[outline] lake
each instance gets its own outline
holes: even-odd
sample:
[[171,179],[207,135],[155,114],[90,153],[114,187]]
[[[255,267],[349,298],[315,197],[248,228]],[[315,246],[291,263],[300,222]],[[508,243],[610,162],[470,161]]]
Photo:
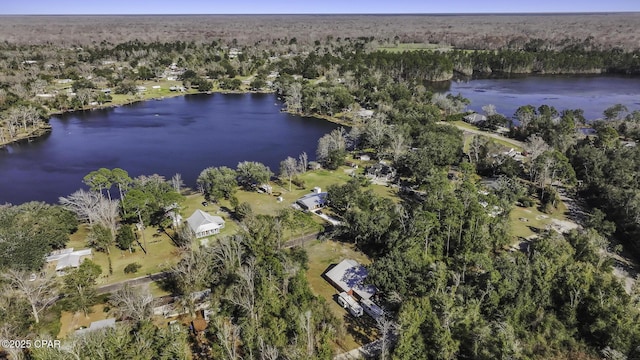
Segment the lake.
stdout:
[[128,171],[131,176],[159,174],[169,178],[176,173],[182,174],[186,186],[193,187],[200,172],[206,167],[223,165],[234,168],[243,160],[258,161],[270,166],[272,171],[278,173],[280,161],[289,156],[296,157],[306,151],[310,160],[314,158],[318,139],[338,126],[322,119],[296,116],[280,112],[281,105],[273,94],[214,94],[210,95],[190,95],[155,101],[148,101],[115,108],[70,113],[50,119],[53,130],[50,134],[33,142],[12,145],[0,153],[0,204],[7,202],[17,204],[33,200],[56,203],[59,196],[65,196],[83,187],[82,178],[88,173],[101,167],[112,168],[119,167]]
[[[161,100],[143,102],[117,108],[71,113],[51,118],[52,133],[33,142],[9,146],[0,156],[0,204],[7,202],[17,204],[32,200],[57,202],[58,197],[68,195],[83,186],[82,179],[86,174],[101,167],[126,169],[132,176],[157,173],[169,178],[176,173],[181,173],[187,186],[194,187],[199,172],[209,166],[227,166],[235,168],[239,162],[246,160],[263,162],[277,173],[280,161],[289,156],[297,157],[304,150],[313,160],[318,139],[338,125],[319,119],[301,117],[279,112],[281,105],[273,94],[245,94],[231,95],[216,94],[212,95],[192,95]],[[588,120],[600,117],[604,109],[615,103],[625,104],[631,110],[640,108],[640,79],[610,76],[554,77],[545,76],[504,79],[484,79],[452,83],[441,91],[460,93],[471,100],[470,109],[480,112],[483,105],[494,104],[500,113],[511,116],[519,106],[529,104],[537,106],[544,104],[555,106],[558,110],[582,108]]]
[[594,120],[602,117],[603,111],[612,105],[619,103],[626,105],[631,110],[640,110],[640,78],[636,77],[608,76],[531,76],[527,77],[504,79],[482,79],[466,81],[452,81],[449,87],[441,90],[460,95],[471,100],[468,109],[481,113],[484,105],[491,104],[495,105],[498,112],[508,117],[512,117],[518,107],[529,104],[537,107],[543,104],[553,106],[559,111],[566,109],[583,109],[587,120]]

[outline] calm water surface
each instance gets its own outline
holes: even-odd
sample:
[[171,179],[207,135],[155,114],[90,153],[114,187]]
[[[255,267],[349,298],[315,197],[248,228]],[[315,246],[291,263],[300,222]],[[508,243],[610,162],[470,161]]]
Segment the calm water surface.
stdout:
[[[280,112],[275,96],[270,94],[223,95],[222,94],[179,97],[158,101],[150,101],[118,108],[69,114],[51,119],[53,133],[32,143],[11,146],[4,152],[0,152],[0,204],[5,202],[18,203],[33,200],[56,202],[58,197],[67,195],[83,186],[82,179],[87,173],[101,167],[126,169],[132,176],[157,173],[168,177],[181,172],[187,186],[193,186],[200,171],[206,167],[224,165],[235,168],[239,161],[249,160],[264,162],[277,173],[280,161],[289,156],[296,156],[305,150],[313,159],[318,138],[335,128],[334,124],[319,119],[299,117]],[[589,121],[601,117],[602,111],[613,104],[623,103],[631,110],[640,109],[640,78],[599,76],[595,77],[532,77],[509,79],[490,79],[454,82],[440,91],[459,93],[471,100],[470,109],[480,112],[483,105],[494,104],[500,113],[511,117],[519,106],[529,104],[536,106],[548,103],[559,110],[582,108]]]
[[640,110],[640,78],[636,77],[606,76],[590,76],[586,77],[568,76],[535,76],[531,77],[504,79],[487,79],[456,82],[452,81],[448,91],[454,94],[461,94],[472,101],[468,109],[482,113],[482,106],[489,104],[495,105],[498,112],[508,117],[512,117],[517,108],[523,105],[533,105],[537,107],[544,104],[553,106],[560,111],[564,109],[584,109],[586,120],[594,120],[602,117],[603,111],[610,106],[619,103],[626,105],[631,110]]
[[280,106],[272,94],[216,95],[193,95],[156,101],[149,101],[111,109],[72,113],[50,119],[53,130],[51,134],[34,142],[11,146],[4,152],[0,151],[0,204],[7,202],[16,204],[32,200],[57,202],[58,197],[67,195],[82,187],[82,178],[88,173],[101,167],[126,169],[131,176],[156,173],[169,178],[176,173],[181,173],[187,186],[193,186],[201,170],[209,166],[227,166],[235,168],[240,161],[248,160],[263,162],[277,173],[280,161],[289,156],[297,157],[304,150],[313,160],[318,138],[335,128],[335,124],[319,119],[294,116],[279,112]]

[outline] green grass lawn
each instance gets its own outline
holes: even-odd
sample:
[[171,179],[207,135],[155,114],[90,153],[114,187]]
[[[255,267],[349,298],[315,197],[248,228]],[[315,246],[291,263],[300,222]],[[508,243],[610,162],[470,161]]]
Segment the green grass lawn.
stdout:
[[463,121],[451,121],[449,123],[461,128],[464,128],[472,130],[483,131],[480,129],[476,126]]
[[510,213],[511,229],[511,235],[516,238],[526,238],[529,236],[536,234],[536,231],[543,230],[552,223],[553,219],[564,221],[567,221],[566,212],[567,210],[565,204],[561,202],[556,210],[551,214],[547,214],[540,212],[537,208],[538,204],[536,201],[536,205],[532,207],[526,208],[515,206]]
[[[478,127],[463,121],[451,121],[450,124],[454,125],[459,128],[467,129],[475,131],[479,131],[501,137],[502,138],[497,138],[490,136],[486,136],[486,138],[498,144],[506,147],[507,149],[512,148],[518,151],[523,151],[523,148],[517,144],[509,140],[512,140],[499,134],[488,132],[479,128]],[[465,143],[466,145],[466,138]]]
[[[148,227],[144,230],[147,246],[147,253],[146,255],[138,245],[133,246],[135,250],[132,254],[127,250],[122,250],[114,246],[110,247],[113,274],[109,274],[109,267],[108,254],[94,251],[92,261],[101,266],[102,274],[97,281],[98,285],[104,285],[159,272],[176,263],[178,259],[177,253],[177,249],[168,235],[163,232],[159,233],[155,227]],[[72,247],[75,249],[87,248],[86,236],[87,232],[86,226],[82,226],[79,231],[72,235],[67,247]],[[124,269],[127,265],[135,262],[142,266],[136,273],[130,274],[125,274]],[[139,238],[140,243],[144,245],[142,237]]]
[[[293,183],[289,192],[289,184],[287,180],[280,184],[272,182],[273,192],[280,192],[283,199],[283,202],[278,202],[276,196],[254,191],[247,191],[243,189],[239,189],[236,194],[240,203],[247,202],[251,205],[252,209],[255,214],[277,215],[278,211],[289,207],[299,198],[311,192],[314,187],[319,187],[325,192],[330,184],[344,184],[350,179],[350,175],[344,172],[347,167],[342,167],[332,171],[323,169],[319,170],[309,171],[299,176],[304,182],[304,188],[299,188]],[[225,200],[220,200],[220,206],[230,208],[229,202]],[[195,202],[200,202],[204,200],[199,200]]]
[[328,240],[326,241],[317,241],[309,243],[306,248],[309,258],[309,268],[306,274],[307,279],[314,294],[326,300],[332,313],[340,319],[344,324],[347,336],[339,340],[337,346],[339,352],[351,350],[371,341],[375,339],[375,325],[372,319],[366,314],[359,318],[355,318],[352,316],[336,302],[335,297],[339,292],[322,277],[330,265],[334,265],[345,259],[354,259],[363,264],[369,264],[370,260],[362,253],[356,250],[352,244],[347,244]]
[[[143,92],[135,95],[115,94],[112,93],[112,102],[106,105],[118,105],[127,104],[137,100],[148,100],[158,98],[179,96],[192,93],[197,93],[197,91],[193,89],[189,89],[185,92],[174,91],[170,91],[170,86],[182,86],[182,81],[174,81],[163,80],[159,81],[145,81],[138,84],[140,86],[145,86],[147,89]],[[160,89],[153,89],[152,86],[160,86]]]
[[168,295],[172,294],[161,287],[160,287],[158,283],[152,281],[149,285],[149,289],[154,298],[162,297]]
[[399,203],[400,201],[400,197],[398,196],[398,192],[397,188],[388,187],[383,185],[371,184],[370,188],[373,192],[375,194],[379,196],[388,198],[395,202],[395,203]]
[[466,133],[463,136],[463,150],[465,153],[469,153],[470,147],[471,142],[472,142],[475,135],[474,135]]
[[215,216],[221,216],[225,221],[225,226],[218,235],[211,236],[210,238],[214,238],[226,235],[232,235],[236,233],[238,229],[238,225],[233,218],[231,214],[221,207],[230,206],[227,204],[217,204],[209,202],[207,206],[204,206],[203,203],[205,200],[202,194],[195,192],[186,196],[185,200],[181,205],[181,212],[184,221],[197,210],[201,210]]
[[109,314],[104,311],[104,304],[99,304],[91,307],[90,312],[86,317],[83,312],[79,312],[73,313],[65,311],[61,312],[60,324],[61,322],[60,331],[57,338],[62,339],[72,334],[81,327],[88,327],[93,322],[109,318]]

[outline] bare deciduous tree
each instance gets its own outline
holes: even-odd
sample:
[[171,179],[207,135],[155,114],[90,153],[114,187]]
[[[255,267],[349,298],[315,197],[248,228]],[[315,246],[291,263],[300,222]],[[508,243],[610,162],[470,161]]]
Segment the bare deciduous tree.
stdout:
[[195,291],[199,290],[205,286],[210,275],[211,256],[207,253],[201,250],[188,250],[183,253],[182,258],[176,265],[171,268],[171,274],[176,284],[177,289],[182,295],[187,295]]
[[183,186],[184,188],[184,182],[183,182],[181,174],[177,173],[171,178],[171,182],[172,186],[176,192],[180,194],[182,189]]
[[485,147],[487,143],[487,139],[484,137],[477,135],[473,137],[473,138],[469,145],[469,154],[471,159],[470,160],[477,164],[480,160],[480,156],[482,153],[483,148]]
[[276,347],[271,345],[265,344],[264,340],[261,336],[258,339],[260,354],[260,359],[263,360],[277,360],[279,356],[279,352],[277,348]]
[[486,116],[490,116],[498,114],[497,113],[495,105],[491,104],[488,104],[481,107]]
[[307,355],[309,356],[313,355],[314,351],[314,329],[312,321],[311,322],[312,317],[312,313],[309,309],[305,312],[300,314],[300,324],[305,334],[306,338],[306,347]]
[[239,239],[226,237],[220,240],[212,250],[213,258],[213,266],[220,271],[228,274],[235,273],[242,265],[244,255],[244,251],[241,245]]
[[[109,200],[101,196],[100,196],[99,200],[96,205],[92,212],[95,218],[94,223],[99,224],[106,228],[110,231],[112,244],[115,240],[119,216],[119,200]],[[106,252],[109,253],[108,247]]]
[[308,156],[306,152],[304,152],[299,155],[298,159],[299,171],[302,173],[306,172],[308,167]]
[[546,143],[542,137],[536,134],[533,134],[527,138],[524,148],[530,158],[531,162],[532,162],[539,156],[550,149],[550,146]]
[[151,318],[153,311],[153,297],[149,289],[148,285],[144,285],[135,287],[126,284],[121,288],[113,293],[108,302],[114,307],[112,309],[116,316],[120,318],[130,319],[136,322],[149,319]]
[[238,352],[238,344],[240,341],[240,327],[234,324],[230,318],[218,318],[214,321],[213,326],[216,331],[216,336],[218,339],[224,350],[226,359],[231,360],[240,359]]
[[280,163],[280,175],[283,177],[288,178],[289,184],[289,191],[291,191],[292,180],[299,172],[300,167],[295,159],[291,157],[288,157]]
[[302,86],[300,83],[294,82],[287,88],[286,93],[285,102],[287,106],[287,110],[291,112],[298,113],[302,110]]
[[325,135],[318,140],[318,145],[316,155],[319,161],[323,161],[327,159],[332,151],[341,150],[346,150],[346,142],[344,134],[344,130],[342,127],[332,131],[331,133]]
[[396,162],[399,160],[402,155],[406,153],[408,147],[408,143],[405,137],[402,133],[398,132],[392,132],[390,135],[389,147],[393,161]]
[[65,208],[75,214],[80,221],[85,221],[91,224],[95,221],[95,209],[97,205],[102,197],[98,192],[88,191],[81,189],[66,197],[59,197],[59,203]]
[[536,115],[535,113],[523,111],[516,114],[518,122],[519,122],[519,127],[523,129],[523,130],[527,129],[530,123],[535,119]]
[[78,89],[77,94],[76,92],[76,97],[80,103],[82,108],[86,107],[85,106],[90,100],[92,96],[91,90],[82,88],[84,89]]
[[396,323],[390,318],[386,316],[383,316],[377,319],[377,327],[379,331],[380,335],[379,342],[380,340],[380,355],[378,359],[385,360],[390,358],[390,350],[392,342],[392,338],[398,327]]
[[40,322],[40,314],[47,308],[52,305],[58,297],[59,291],[58,282],[53,274],[42,273],[33,279],[30,274],[24,271],[14,270],[10,270],[1,276],[8,282],[10,291],[14,292],[16,296],[25,300],[30,304],[32,314],[36,323]]
[[255,258],[250,258],[239,270],[237,274],[238,276],[238,282],[232,289],[230,293],[226,298],[228,301],[244,310],[249,317],[250,317],[254,324],[259,320],[259,315],[256,306],[255,271]]
[[383,148],[390,132],[390,128],[385,121],[385,114],[378,113],[365,123],[365,137],[368,144],[375,148],[378,154],[381,154]]

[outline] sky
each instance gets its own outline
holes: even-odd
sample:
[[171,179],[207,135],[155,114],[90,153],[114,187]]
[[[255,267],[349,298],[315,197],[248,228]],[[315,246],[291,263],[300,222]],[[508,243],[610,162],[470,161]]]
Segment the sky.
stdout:
[[358,14],[419,13],[423,14],[452,13],[486,13],[595,12],[640,12],[640,0],[537,0],[533,1],[509,0],[387,0],[218,0],[30,0],[26,1],[14,0],[2,0],[3,4],[0,8],[0,15],[29,14],[45,15],[50,14],[313,14],[354,13]]

